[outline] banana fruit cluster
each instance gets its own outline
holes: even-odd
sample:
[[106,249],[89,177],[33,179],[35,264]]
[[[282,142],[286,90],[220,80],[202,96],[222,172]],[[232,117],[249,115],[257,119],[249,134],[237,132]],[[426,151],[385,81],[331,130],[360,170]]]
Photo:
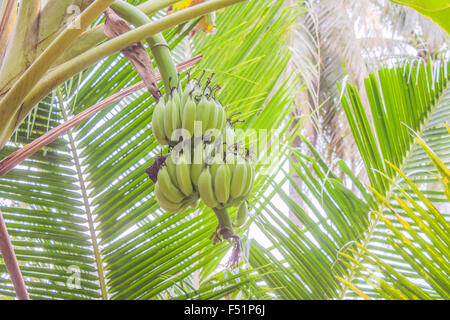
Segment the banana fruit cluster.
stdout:
[[183,90],[176,88],[172,91],[167,103],[161,98],[156,106],[153,113],[152,127],[153,133],[157,141],[162,145],[167,145],[174,146],[183,140],[191,138],[195,131],[199,135],[212,135],[216,132],[222,132],[225,128],[227,119],[224,108],[219,101],[212,96],[211,91],[204,93],[206,90],[202,90],[201,86],[193,82],[189,82]]
[[189,206],[195,208],[199,202],[199,194],[194,188],[191,178],[191,158],[183,154],[175,160],[172,154],[169,154],[165,162],[158,172],[156,185],[155,186],[155,193],[157,201],[161,208],[168,212],[176,213],[185,211]]
[[[248,213],[248,204],[247,199],[251,193],[255,178],[254,168],[249,158],[249,150],[241,148],[237,140],[233,124],[239,121],[232,122],[226,116],[225,110],[221,103],[215,99],[208,80],[206,86],[202,88],[199,81],[188,82],[184,89],[173,88],[166,103],[162,98],[157,104],[154,110],[152,123],[153,135],[161,145],[169,145],[170,154],[159,156],[153,165],[146,170],[149,176],[155,183],[155,193],[157,201],[161,208],[168,212],[176,213],[185,211],[189,207],[196,208],[201,198],[208,207],[212,208],[218,219],[218,227],[211,237],[214,243],[223,239],[234,240],[233,252],[230,258],[230,265],[235,266],[239,260],[239,237],[234,231],[233,227],[240,227],[245,224]],[[238,207],[233,223],[227,209],[231,207]]]
[[198,190],[201,198],[208,207],[221,209],[240,205],[249,195],[252,189],[254,180],[254,170],[249,160],[239,155],[227,156],[225,160],[218,163],[216,161],[204,168],[198,178]]

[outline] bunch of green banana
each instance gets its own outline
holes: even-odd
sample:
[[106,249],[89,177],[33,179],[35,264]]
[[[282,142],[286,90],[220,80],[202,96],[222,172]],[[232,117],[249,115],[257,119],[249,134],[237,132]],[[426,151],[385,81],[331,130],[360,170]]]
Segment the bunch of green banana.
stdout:
[[[216,230],[212,236],[214,243],[225,239],[234,241],[233,251],[230,260],[230,265],[236,266],[239,261],[239,237],[232,227],[240,227],[244,225],[248,215],[247,199],[251,192],[253,187],[255,176],[254,168],[248,157],[248,152],[244,155],[240,154],[240,144],[235,141],[237,137],[233,124],[242,120],[232,121],[226,117],[225,109],[219,101],[214,98],[213,90],[209,85],[210,77],[203,88],[198,80],[188,82],[183,90],[180,86],[174,88],[166,101],[160,99],[153,112],[152,126],[153,134],[158,142],[162,145],[168,145],[174,148],[169,154],[160,156],[147,173],[154,182],[156,178],[155,193],[158,204],[166,211],[175,213],[185,211],[189,206],[195,208],[201,198],[207,206],[211,207],[215,213],[219,222]],[[227,209],[231,207],[238,207],[233,223]]]
[[189,206],[194,208],[198,205],[199,199],[199,194],[194,188],[191,178],[191,157],[185,154],[180,154],[177,160],[171,152],[167,158],[164,165],[159,170],[155,187],[155,193],[157,201],[161,208],[166,211],[175,213],[184,211]]
[[219,135],[223,132],[227,120],[225,110],[221,103],[213,97],[209,83],[203,91],[201,86],[193,82],[189,82],[183,90],[176,88],[172,91],[167,101],[160,99],[155,108],[153,113],[152,126],[153,134],[158,142],[162,145],[168,145],[173,146],[184,140],[188,139],[195,135],[204,136]]
[[223,162],[216,158],[210,164],[205,166],[200,174],[197,182],[199,194],[206,205],[212,208],[222,209],[234,206],[239,206],[251,193],[254,181],[254,170],[252,165],[249,160],[239,155],[228,154]]

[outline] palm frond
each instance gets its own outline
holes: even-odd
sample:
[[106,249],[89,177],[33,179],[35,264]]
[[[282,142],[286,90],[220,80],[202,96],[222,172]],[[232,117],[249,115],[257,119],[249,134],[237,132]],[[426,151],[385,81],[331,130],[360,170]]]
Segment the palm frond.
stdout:
[[[2,197],[1,209],[13,239],[19,261],[24,267],[24,276],[32,298],[90,298],[139,299],[172,298],[180,296],[180,283],[192,283],[191,273],[200,274],[200,288],[193,284],[184,286],[183,294],[193,297],[219,298],[237,291],[242,285],[254,286],[255,280],[245,280],[246,271],[216,283],[214,290],[209,284],[229,248],[227,242],[213,246],[208,237],[217,228],[216,216],[205,206],[176,215],[162,212],[155,201],[152,184],[144,170],[162,150],[152,135],[150,126],[154,103],[152,97],[142,90],[117,104],[100,112],[71,132],[70,136],[60,138],[43,151],[38,153],[1,179]],[[219,14],[216,23],[219,29],[215,36],[205,37],[199,34],[191,40],[173,30],[167,30],[164,34],[177,59],[184,59],[183,48],[188,44],[193,55],[199,52],[205,57],[199,68],[216,73],[215,80],[227,91],[220,98],[228,106],[228,116],[242,111],[243,129],[260,128],[270,129],[280,123],[288,111],[284,106],[291,102],[289,86],[275,86],[289,59],[289,54],[284,47],[285,36],[295,13],[292,8],[285,8],[277,1],[259,1],[228,8]],[[36,116],[23,124],[27,129],[33,121],[32,129],[18,131],[16,147],[12,142],[0,152],[3,157],[62,121],[63,115],[76,114],[99,101],[138,81],[138,75],[121,55],[114,55],[100,62],[63,86],[58,91],[63,101],[62,109],[48,98],[38,106]],[[66,286],[69,266],[80,266],[82,279],[79,291]],[[13,296],[13,291],[5,274],[2,278],[0,294]]]
[[[343,103],[354,136],[368,172],[372,187],[366,188],[343,161],[338,161],[339,171],[345,173],[343,180],[329,168],[310,144],[306,143],[312,153],[312,158],[293,149],[294,158],[289,173],[281,166],[278,179],[271,178],[272,192],[264,194],[256,210],[255,222],[268,238],[271,245],[264,247],[254,241],[250,264],[264,273],[263,278],[278,298],[287,299],[349,298],[359,296],[366,298],[446,298],[448,290],[448,222],[448,214],[443,209],[448,203],[448,166],[450,161],[448,151],[448,132],[442,120],[448,118],[447,62],[435,64],[431,61],[427,64],[408,63],[393,69],[381,69],[377,76],[372,75],[365,81],[374,122],[370,124],[355,86],[346,86],[348,95],[344,96]],[[295,184],[292,178],[294,170],[306,186],[305,190],[294,187],[305,205],[300,206],[286,194],[286,183]],[[294,225],[286,214],[288,208],[304,227]],[[411,136],[411,129],[417,132],[422,138]],[[292,154],[287,153],[285,158],[292,158]],[[372,124],[376,132],[370,130]],[[422,148],[426,143],[430,148]]]

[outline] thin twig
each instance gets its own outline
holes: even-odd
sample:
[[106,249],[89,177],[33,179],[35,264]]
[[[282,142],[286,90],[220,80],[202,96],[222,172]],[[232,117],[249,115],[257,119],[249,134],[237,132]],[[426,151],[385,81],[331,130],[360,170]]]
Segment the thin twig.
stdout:
[[19,265],[12,246],[8,233],[1,211],[0,212],[0,252],[4,260],[7,270],[9,274],[17,296],[18,300],[29,300],[28,293],[20,270]]
[[[119,101],[126,96],[145,87],[146,86],[142,81],[107,98],[92,106],[60,125],[56,127],[40,137],[36,139],[24,147],[12,153],[4,159],[0,161],[0,178],[6,174],[17,165],[32,155],[43,147],[54,141],[60,136],[66,133],[70,129],[90,118],[98,112]],[[197,56],[181,63],[176,67],[179,71],[183,70],[199,63],[203,56]],[[161,80],[160,74],[156,74],[157,81]]]

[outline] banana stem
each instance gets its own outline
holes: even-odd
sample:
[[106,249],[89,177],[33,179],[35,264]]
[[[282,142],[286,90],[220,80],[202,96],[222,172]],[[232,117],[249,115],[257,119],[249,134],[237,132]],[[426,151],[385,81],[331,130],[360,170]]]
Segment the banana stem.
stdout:
[[231,219],[227,211],[227,209],[220,209],[214,208],[213,210],[215,213],[219,221],[219,233],[223,238],[228,239],[233,238],[235,235],[233,228]]
[[[229,240],[233,240],[234,243],[230,258],[227,263],[227,267],[234,268],[238,266],[240,259],[240,243],[239,236],[234,232],[231,219],[228,213],[226,208],[220,209],[214,208],[213,211],[215,212],[219,222],[218,230],[220,235],[225,239]],[[220,240],[216,237],[215,241]]]
[[[170,84],[174,85],[178,83],[178,77],[175,65],[171,55],[170,49],[162,34],[158,33],[146,39],[150,46],[150,49],[153,55],[157,65],[167,92],[170,92]],[[116,0],[110,7],[122,18],[137,27],[144,25],[152,21],[150,18],[138,8],[128,3],[121,0]]]

